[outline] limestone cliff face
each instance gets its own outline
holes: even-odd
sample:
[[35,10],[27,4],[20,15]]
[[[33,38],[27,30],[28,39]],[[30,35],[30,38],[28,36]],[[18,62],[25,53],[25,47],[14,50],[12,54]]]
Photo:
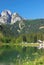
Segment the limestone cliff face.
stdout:
[[5,10],[3,11],[2,12],[0,18],[0,24],[5,24],[10,23],[11,19],[11,12],[9,10]]
[[22,19],[21,15],[20,17],[18,13],[14,13],[12,14],[9,10],[5,10],[1,12],[3,13],[0,14],[0,24],[13,24],[17,21],[21,21]]
[[18,13],[13,13],[12,15],[11,22],[12,24],[16,22],[17,21],[21,21],[22,19],[19,15]]

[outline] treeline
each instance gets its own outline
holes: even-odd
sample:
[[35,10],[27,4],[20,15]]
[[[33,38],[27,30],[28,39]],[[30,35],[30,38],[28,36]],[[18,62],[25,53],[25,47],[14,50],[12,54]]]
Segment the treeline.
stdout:
[[0,42],[3,43],[19,43],[23,42],[32,43],[36,43],[38,39],[39,40],[42,40],[43,42],[44,38],[44,34],[42,33],[37,33],[25,34],[21,34],[17,37],[5,36],[0,33]]
[[17,39],[17,43],[22,42],[34,43],[35,43],[39,40],[42,40],[43,42],[44,38],[44,34],[42,33],[33,33],[29,34],[24,34],[20,35]]

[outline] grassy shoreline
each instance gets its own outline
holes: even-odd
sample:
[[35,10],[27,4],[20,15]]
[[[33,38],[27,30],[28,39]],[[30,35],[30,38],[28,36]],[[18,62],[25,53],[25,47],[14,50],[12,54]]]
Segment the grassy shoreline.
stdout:
[[7,46],[5,45],[12,46],[19,46],[30,47],[35,47],[39,46],[39,43],[15,43],[17,44],[13,43],[4,43],[0,45],[0,47],[3,46]]

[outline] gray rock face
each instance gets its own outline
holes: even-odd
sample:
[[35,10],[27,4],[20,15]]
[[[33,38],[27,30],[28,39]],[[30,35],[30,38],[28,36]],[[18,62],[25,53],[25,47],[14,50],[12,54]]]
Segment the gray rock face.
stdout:
[[0,24],[13,24],[17,21],[21,21],[22,20],[22,16],[21,18],[17,13],[13,13],[13,15],[9,10],[5,10],[1,12],[3,13],[0,14]]
[[2,11],[0,18],[0,24],[6,24],[11,22],[11,12],[9,10],[6,10]]
[[12,24],[16,22],[17,21],[21,21],[22,19],[17,13],[13,13],[12,15],[11,22]]

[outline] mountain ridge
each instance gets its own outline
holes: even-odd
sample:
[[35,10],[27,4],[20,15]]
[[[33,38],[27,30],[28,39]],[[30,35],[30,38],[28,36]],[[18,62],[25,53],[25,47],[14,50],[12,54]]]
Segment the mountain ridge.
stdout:
[[[10,36],[18,36],[18,35],[22,35],[22,34],[31,34],[31,33],[44,33],[44,28],[43,27],[44,27],[44,19],[35,19],[35,20],[29,20],[29,19],[26,20],[26,19],[24,20],[24,18],[22,18],[18,13],[13,13],[12,15],[11,12],[9,12],[10,14],[8,18],[8,13],[5,12],[4,14],[1,14],[3,18],[4,17],[4,19],[6,19],[6,20],[4,20],[4,23],[3,20],[0,21],[0,31],[2,31],[4,35],[7,35],[7,36],[10,35]],[[1,24],[1,21],[3,24]],[[7,22],[9,22],[8,24]],[[7,16],[6,15],[7,14]],[[10,16],[11,15],[11,17]],[[1,19],[1,17],[0,18]],[[6,14],[5,13],[6,13]],[[42,28],[41,27],[42,27]],[[40,29],[41,28],[41,29]]]
[[3,13],[0,14],[0,24],[13,24],[17,21],[22,21],[24,19],[17,13],[16,12],[12,14],[11,11],[7,10],[5,10],[1,12]]

